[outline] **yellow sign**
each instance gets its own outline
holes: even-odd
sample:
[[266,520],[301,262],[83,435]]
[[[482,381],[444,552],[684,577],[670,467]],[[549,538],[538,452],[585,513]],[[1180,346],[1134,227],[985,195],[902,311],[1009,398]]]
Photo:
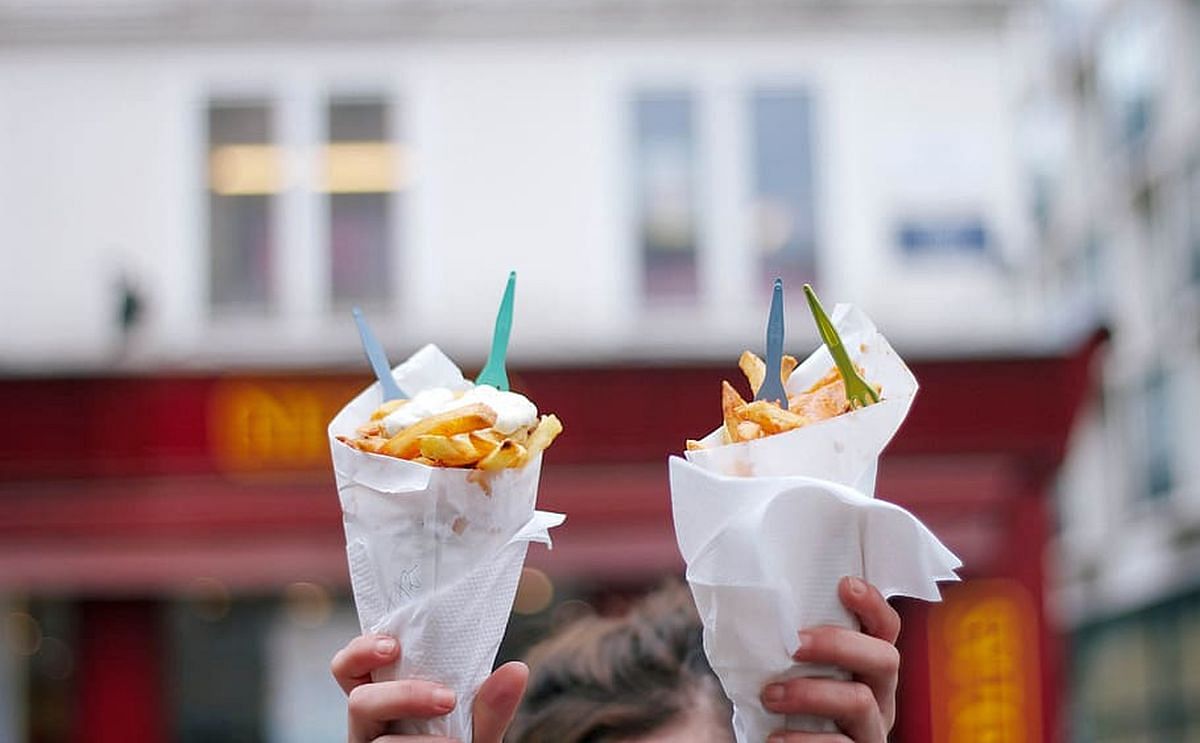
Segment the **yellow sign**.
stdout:
[[931,608],[929,623],[932,728],[934,743],[1033,743],[1041,740],[1040,685],[1037,617],[1031,600],[1024,586],[1008,580],[982,580],[947,589],[945,601]]
[[209,428],[210,442],[216,461],[230,471],[254,471],[310,469],[328,467],[330,459],[326,428],[332,417],[354,392],[346,385],[305,381],[244,379],[219,382],[212,392],[209,403]]

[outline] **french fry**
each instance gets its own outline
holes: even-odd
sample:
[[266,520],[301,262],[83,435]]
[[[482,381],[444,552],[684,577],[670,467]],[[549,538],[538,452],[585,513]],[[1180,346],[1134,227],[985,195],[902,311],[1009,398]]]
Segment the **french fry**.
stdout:
[[384,426],[380,421],[373,421],[360,426],[356,429],[356,433],[360,438],[364,438],[380,436],[387,438]]
[[792,373],[797,367],[799,362],[796,358],[790,355],[784,355],[781,360],[781,379],[784,384],[786,384]]
[[426,435],[437,435],[450,436],[490,427],[496,422],[496,413],[485,405],[478,403],[425,418],[400,431],[383,445],[381,453],[408,459],[415,457],[419,451],[419,437]]
[[468,433],[451,436],[437,435],[423,435],[418,438],[418,443],[421,455],[437,463],[441,466],[455,467],[473,465],[483,457],[487,452],[481,451],[475,446]]
[[759,438],[763,435],[763,429],[761,425],[755,421],[743,420],[737,426],[738,435],[742,441],[747,441]]
[[479,471],[494,471],[510,467],[518,466],[523,461],[526,451],[525,447],[509,439],[480,460],[476,466]]
[[692,439],[687,439],[685,443],[686,450],[691,451],[701,450],[706,447],[699,441]]
[[738,408],[747,404],[728,381],[722,381],[722,406],[724,426],[731,442],[735,443],[741,441],[737,429],[738,424],[741,420],[734,411]]
[[748,380],[751,389],[752,395],[757,395],[765,377],[765,362],[753,352],[746,350],[742,354],[738,362],[739,367]]
[[771,434],[778,433],[807,425],[811,421],[803,415],[789,410],[785,410],[771,402],[763,400],[746,404],[736,409],[735,414],[758,425],[762,431]]
[[482,456],[485,456],[498,447],[503,443],[504,437],[492,430],[487,429],[476,431],[472,431],[467,434],[475,448],[480,451]]
[[562,431],[563,427],[560,420],[552,414],[542,416],[536,427],[529,435],[525,444],[526,452],[526,460],[531,459],[547,448]]
[[372,414],[370,420],[375,421],[381,420],[408,402],[406,399],[393,399],[383,402]]
[[[765,376],[766,365],[764,361],[751,351],[747,350],[742,353],[737,364],[749,382],[752,395],[757,395]],[[790,355],[784,355],[781,360],[781,381],[785,384],[799,363],[795,357]]]

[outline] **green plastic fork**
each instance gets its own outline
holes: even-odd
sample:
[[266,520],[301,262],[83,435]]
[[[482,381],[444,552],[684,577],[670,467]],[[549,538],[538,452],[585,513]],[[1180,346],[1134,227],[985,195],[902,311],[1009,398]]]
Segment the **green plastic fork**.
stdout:
[[496,319],[491,349],[488,359],[475,381],[477,385],[490,385],[502,391],[509,391],[509,384],[505,364],[511,328],[516,275],[516,271],[511,271]]
[[821,337],[831,354],[835,364],[843,380],[847,397],[852,409],[863,407],[878,402],[880,398],[877,392],[858,373],[850,359],[839,335],[826,313],[810,284],[804,284],[803,289]]

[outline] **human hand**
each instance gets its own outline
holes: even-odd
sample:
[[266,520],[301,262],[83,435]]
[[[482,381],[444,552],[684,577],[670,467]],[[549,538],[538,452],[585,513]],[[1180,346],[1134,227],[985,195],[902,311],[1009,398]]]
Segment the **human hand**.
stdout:
[[781,714],[808,714],[835,721],[841,733],[775,731],[768,739],[769,743],[884,743],[895,719],[895,703],[900,657],[895,645],[900,629],[900,616],[885,600],[876,588],[857,578],[847,577],[840,581],[838,591],[841,601],[860,621],[861,631],[834,626],[807,628],[800,632],[800,646],[792,658],[799,662],[833,665],[849,672],[852,679],[798,678],[766,685],[762,693],[762,702],[768,710]]
[[[352,640],[335,655],[331,663],[331,673],[348,697],[348,743],[449,743],[452,739],[430,736],[387,734],[388,724],[393,721],[435,718],[450,712],[456,705],[455,692],[437,683],[413,679],[371,682],[372,671],[397,661],[402,650],[394,638],[382,635],[363,635]],[[492,673],[481,685],[472,709],[474,743],[500,743],[515,713],[525,689],[529,671],[523,663],[514,661],[505,664]]]

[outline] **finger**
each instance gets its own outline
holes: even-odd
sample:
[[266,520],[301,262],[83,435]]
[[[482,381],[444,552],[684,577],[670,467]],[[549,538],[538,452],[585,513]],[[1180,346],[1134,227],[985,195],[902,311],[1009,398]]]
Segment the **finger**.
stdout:
[[369,743],[461,743],[456,739],[438,736],[410,735],[385,735],[378,737],[372,738]]
[[764,706],[771,711],[781,714],[809,714],[835,721],[842,732],[857,743],[884,743],[886,731],[877,700],[872,690],[864,683],[822,678],[796,678],[786,681],[768,685],[764,691],[762,699]]
[[500,743],[517,710],[528,681],[529,669],[524,663],[513,661],[503,665],[491,674],[481,686],[476,696],[473,708],[473,730],[475,743]]
[[837,666],[870,683],[874,689],[875,682],[894,681],[898,674],[901,654],[893,644],[858,631],[836,626],[820,626],[803,630],[798,633],[799,647],[793,655],[795,661]]
[[798,732],[794,731],[779,730],[772,733],[768,739],[768,743],[855,743],[849,737],[839,734]]
[[410,679],[363,684],[352,689],[349,694],[348,705],[350,741],[368,741],[383,733],[386,722],[403,719],[425,719],[444,715],[455,707],[455,697],[453,691],[432,682]]
[[838,588],[839,596],[844,606],[857,616],[865,633],[891,643],[895,643],[900,633],[901,623],[899,615],[887,602],[877,589],[860,578],[848,576],[840,580]]
[[394,638],[384,635],[364,635],[353,639],[344,647],[336,653],[331,662],[331,673],[346,695],[355,687],[370,681],[371,672],[399,659],[400,650],[399,645]]

